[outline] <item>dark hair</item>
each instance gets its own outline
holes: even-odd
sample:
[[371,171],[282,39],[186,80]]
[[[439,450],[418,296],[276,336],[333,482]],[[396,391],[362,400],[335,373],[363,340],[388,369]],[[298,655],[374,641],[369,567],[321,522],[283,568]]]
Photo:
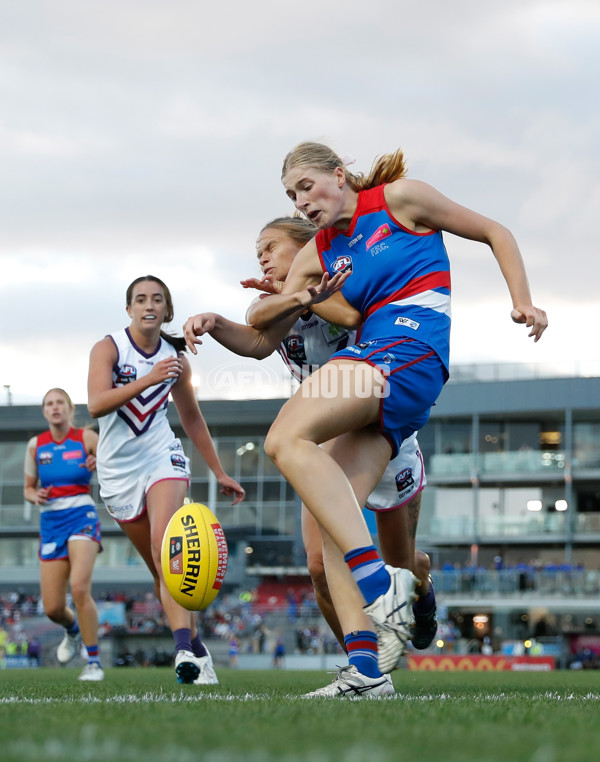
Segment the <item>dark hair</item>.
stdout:
[[[172,297],[170,291],[164,282],[158,277],[151,275],[137,277],[128,287],[126,293],[126,302],[127,306],[131,306],[133,298],[133,293],[135,286],[142,282],[149,281],[156,283],[162,288],[165,301],[167,307],[165,317],[164,323],[169,323],[173,320],[174,312]],[[187,347],[184,337],[171,335],[161,330],[160,335],[163,339],[174,347],[179,352],[186,351]]]
[[261,235],[266,230],[270,228],[279,230],[296,244],[303,246],[313,239],[319,229],[309,220],[303,217],[294,215],[275,218],[263,226],[260,232]]
[[406,168],[403,152],[399,149],[392,153],[376,158],[368,175],[361,173],[355,175],[347,170],[341,158],[329,147],[320,143],[306,141],[298,145],[287,154],[284,160],[281,176],[283,180],[288,171],[297,166],[310,166],[322,172],[334,172],[338,167],[343,169],[347,182],[354,191],[364,190],[388,183],[405,176]]

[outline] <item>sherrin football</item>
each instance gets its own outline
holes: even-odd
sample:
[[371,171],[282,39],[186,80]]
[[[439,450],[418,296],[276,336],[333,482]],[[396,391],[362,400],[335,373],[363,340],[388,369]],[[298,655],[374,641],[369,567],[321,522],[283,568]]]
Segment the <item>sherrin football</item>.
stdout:
[[161,562],[163,574],[167,588],[175,601],[188,610],[204,610],[211,604],[218,594],[224,579],[228,562],[228,548],[223,530],[218,520],[208,507],[199,503],[187,503],[176,511],[169,521],[163,539],[161,551]]

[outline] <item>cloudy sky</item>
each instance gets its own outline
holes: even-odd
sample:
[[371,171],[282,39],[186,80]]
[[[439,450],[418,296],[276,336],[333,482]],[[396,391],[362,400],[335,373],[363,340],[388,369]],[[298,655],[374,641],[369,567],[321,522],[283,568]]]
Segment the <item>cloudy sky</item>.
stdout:
[[[357,159],[356,169],[367,170],[375,156],[403,146],[411,176],[429,182],[451,198],[505,224],[515,233],[527,264],[535,303],[548,311],[551,327],[536,346],[509,319],[510,304],[504,283],[487,247],[446,236],[453,269],[453,363],[529,362],[588,371],[597,367],[599,308],[596,222],[600,205],[600,48],[600,6],[596,0],[506,0],[500,4],[469,0],[370,0],[307,0],[299,4],[265,0],[212,3],[189,0],[0,0],[0,386],[9,386],[15,403],[37,402],[50,386],[63,386],[84,403],[89,349],[103,335],[127,325],[123,296],[130,281],[142,274],[155,273],[170,285],[176,306],[175,331],[191,313],[212,310],[241,321],[250,297],[238,280],[257,273],[253,244],[262,225],[271,217],[293,211],[278,181],[283,155],[301,139],[318,139]],[[208,338],[192,364],[201,397],[261,395],[267,386],[288,384],[278,360],[240,362]],[[0,404],[5,404],[8,392],[0,387]]]

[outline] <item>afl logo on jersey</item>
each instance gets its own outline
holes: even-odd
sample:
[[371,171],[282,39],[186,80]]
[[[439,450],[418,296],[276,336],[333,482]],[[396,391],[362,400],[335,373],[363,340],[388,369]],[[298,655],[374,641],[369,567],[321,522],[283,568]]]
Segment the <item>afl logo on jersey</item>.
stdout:
[[343,273],[349,271],[351,272],[353,268],[352,265],[352,258],[347,255],[342,255],[335,260],[332,265],[332,270],[336,273]]
[[287,336],[284,342],[286,352],[290,360],[301,365],[306,359],[304,338],[300,335],[295,335]]
[[46,451],[39,453],[39,466],[51,465],[53,461],[53,453]]
[[136,380],[137,376],[137,370],[134,366],[125,364],[118,369],[117,376],[117,383],[125,384]]

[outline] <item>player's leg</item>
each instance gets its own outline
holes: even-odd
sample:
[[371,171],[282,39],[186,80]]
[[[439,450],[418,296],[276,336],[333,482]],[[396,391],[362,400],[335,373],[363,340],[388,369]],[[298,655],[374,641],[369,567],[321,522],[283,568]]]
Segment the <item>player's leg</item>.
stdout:
[[396,566],[408,565],[420,582],[417,590],[419,598],[413,603],[413,621],[411,639],[415,647],[420,650],[429,647],[437,632],[436,607],[435,595],[430,574],[431,562],[427,554],[415,548],[417,526],[421,500],[420,492],[397,510],[376,512],[379,539],[382,555],[386,563]]
[[76,619],[75,613],[67,604],[66,596],[68,588],[70,563],[68,559],[54,559],[40,562],[40,579],[42,602],[45,614],[52,621],[67,629],[75,623]]
[[[267,435],[265,449],[319,523],[344,553],[371,544],[370,535],[351,486],[343,470],[319,444],[327,442],[348,431],[361,429],[377,421],[379,413],[379,396],[383,395],[384,377],[375,368],[347,361],[332,361],[304,381],[298,391],[283,407]],[[370,385],[366,395],[360,396],[356,394],[352,380],[356,364],[365,368],[364,374]],[[327,384],[331,389],[336,383],[339,388],[347,387],[348,393],[330,397],[321,396],[321,387]],[[375,463],[373,458],[372,462],[378,474],[384,464]],[[327,367],[329,375],[322,375]]]
[[323,556],[323,538],[317,521],[303,503],[301,515],[303,544],[307,555],[307,565],[315,594],[317,604],[322,615],[340,644],[344,649],[344,637],[330,594],[325,571]]
[[80,676],[81,680],[100,681],[105,677],[101,668],[98,641],[98,617],[97,608],[92,595],[92,577],[94,565],[99,549],[98,543],[88,539],[78,539],[72,538],[68,544],[70,571],[69,578],[71,593],[77,614],[81,637],[88,653],[88,665]]
[[47,559],[42,559],[40,565],[40,583],[43,608],[49,619],[65,628],[65,634],[57,650],[57,657],[60,663],[65,664],[72,660],[79,652],[81,640],[76,614],[67,604],[66,598],[68,589],[70,566],[68,558]]
[[[368,364],[335,359],[305,380],[296,394],[281,410],[266,439],[265,449],[305,503],[318,522],[344,555],[366,604],[367,613],[374,621],[379,643],[380,665],[385,672],[394,667],[404,649],[408,626],[404,618],[405,610],[414,597],[415,578],[410,571],[386,568],[374,547],[365,521],[351,485],[342,468],[318,445],[348,432],[364,430],[379,421],[380,402],[385,393],[385,378],[378,369]],[[383,436],[371,427],[382,444],[361,461],[361,470],[372,490],[389,462],[390,448]],[[326,384],[330,390],[336,383],[338,387],[335,394],[320,394]]]
[[[311,693],[309,697],[360,695],[367,697],[394,694],[394,688],[388,675],[383,675],[378,666],[377,636],[372,622],[363,609],[363,600],[348,567],[335,543],[322,531],[324,560],[328,586],[344,638],[344,642],[348,655],[349,667],[341,669],[332,684]],[[342,435],[329,445],[331,454],[347,475],[359,503],[364,503],[381,474],[375,472],[372,465],[372,459],[385,465],[385,457],[389,458],[390,447],[386,440],[372,427],[363,430]]]

